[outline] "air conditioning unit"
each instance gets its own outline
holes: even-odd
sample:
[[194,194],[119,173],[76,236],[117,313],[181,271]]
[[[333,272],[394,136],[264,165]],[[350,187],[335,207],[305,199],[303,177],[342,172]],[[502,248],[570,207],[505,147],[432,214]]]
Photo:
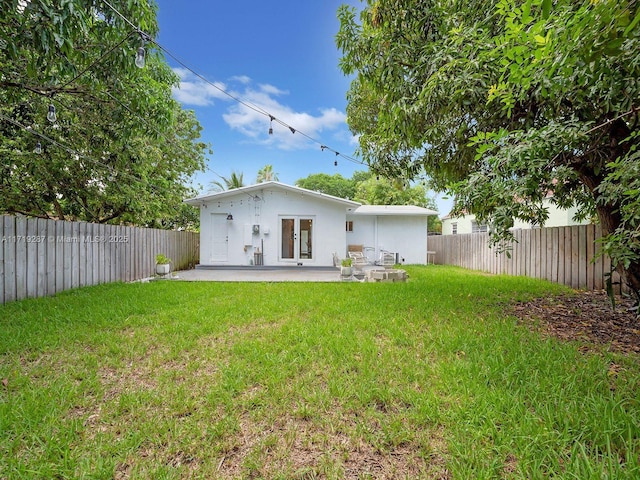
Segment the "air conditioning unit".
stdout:
[[260,225],[258,224],[254,224],[253,227],[253,233],[255,234],[259,234],[260,232]]

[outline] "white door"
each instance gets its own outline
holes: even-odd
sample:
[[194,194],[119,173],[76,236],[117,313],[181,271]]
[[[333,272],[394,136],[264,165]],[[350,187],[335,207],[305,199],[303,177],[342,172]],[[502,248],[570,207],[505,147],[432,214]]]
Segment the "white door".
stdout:
[[298,262],[302,260],[313,260],[314,254],[313,217],[292,216],[290,217],[280,217],[280,238],[281,242],[280,259],[284,261]]
[[212,213],[211,218],[212,232],[210,240],[211,244],[211,255],[210,262],[224,262],[228,261],[228,231],[227,214],[222,214]]

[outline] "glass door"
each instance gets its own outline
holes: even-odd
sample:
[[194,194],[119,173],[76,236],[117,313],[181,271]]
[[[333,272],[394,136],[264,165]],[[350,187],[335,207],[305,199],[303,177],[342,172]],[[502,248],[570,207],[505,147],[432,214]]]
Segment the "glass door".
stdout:
[[291,217],[281,217],[281,223],[280,236],[281,243],[280,260],[286,260],[296,261],[303,260],[313,260],[313,218],[293,216]]

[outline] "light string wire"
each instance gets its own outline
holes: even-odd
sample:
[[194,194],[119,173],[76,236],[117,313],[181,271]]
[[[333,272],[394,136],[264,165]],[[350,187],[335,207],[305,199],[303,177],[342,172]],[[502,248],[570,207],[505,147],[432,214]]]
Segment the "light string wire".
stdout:
[[246,101],[230,93],[209,80],[204,76],[191,67],[168,49],[145,33],[131,21],[106,0],[102,0],[117,15],[141,35],[142,35],[167,55],[202,81],[211,86],[238,103],[255,112],[268,117],[270,121],[275,122],[289,129],[293,133],[298,133],[312,142],[320,145],[322,151],[328,150],[350,162],[360,165],[368,165],[364,162],[356,159],[340,152],[323,143],[271,114],[266,110],[256,105]]
[[[124,177],[139,183],[145,186],[154,194],[156,190],[155,184],[149,182],[145,179],[137,176],[130,172],[124,171],[115,171],[112,166],[102,162],[93,157],[81,152],[76,149],[62,143],[41,132],[37,131],[30,127],[1,113],[0,114],[0,119],[5,121],[41,139],[45,140],[49,143],[77,157],[88,161],[94,165],[104,168],[111,175],[116,175],[119,177]],[[121,193],[125,193],[120,187],[119,182],[111,182],[118,190]],[[87,212],[91,214],[92,212]]]

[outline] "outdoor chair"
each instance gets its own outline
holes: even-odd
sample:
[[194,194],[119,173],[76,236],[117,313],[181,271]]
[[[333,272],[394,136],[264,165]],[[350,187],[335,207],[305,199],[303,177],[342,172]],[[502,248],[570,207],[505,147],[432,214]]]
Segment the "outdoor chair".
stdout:
[[384,267],[386,268],[384,269],[393,267],[396,263],[396,254],[392,252],[385,251],[381,251],[379,265]]
[[364,249],[362,245],[348,245],[348,256],[352,261],[352,266],[355,272],[363,273],[363,266],[369,265],[369,261],[364,254]]

